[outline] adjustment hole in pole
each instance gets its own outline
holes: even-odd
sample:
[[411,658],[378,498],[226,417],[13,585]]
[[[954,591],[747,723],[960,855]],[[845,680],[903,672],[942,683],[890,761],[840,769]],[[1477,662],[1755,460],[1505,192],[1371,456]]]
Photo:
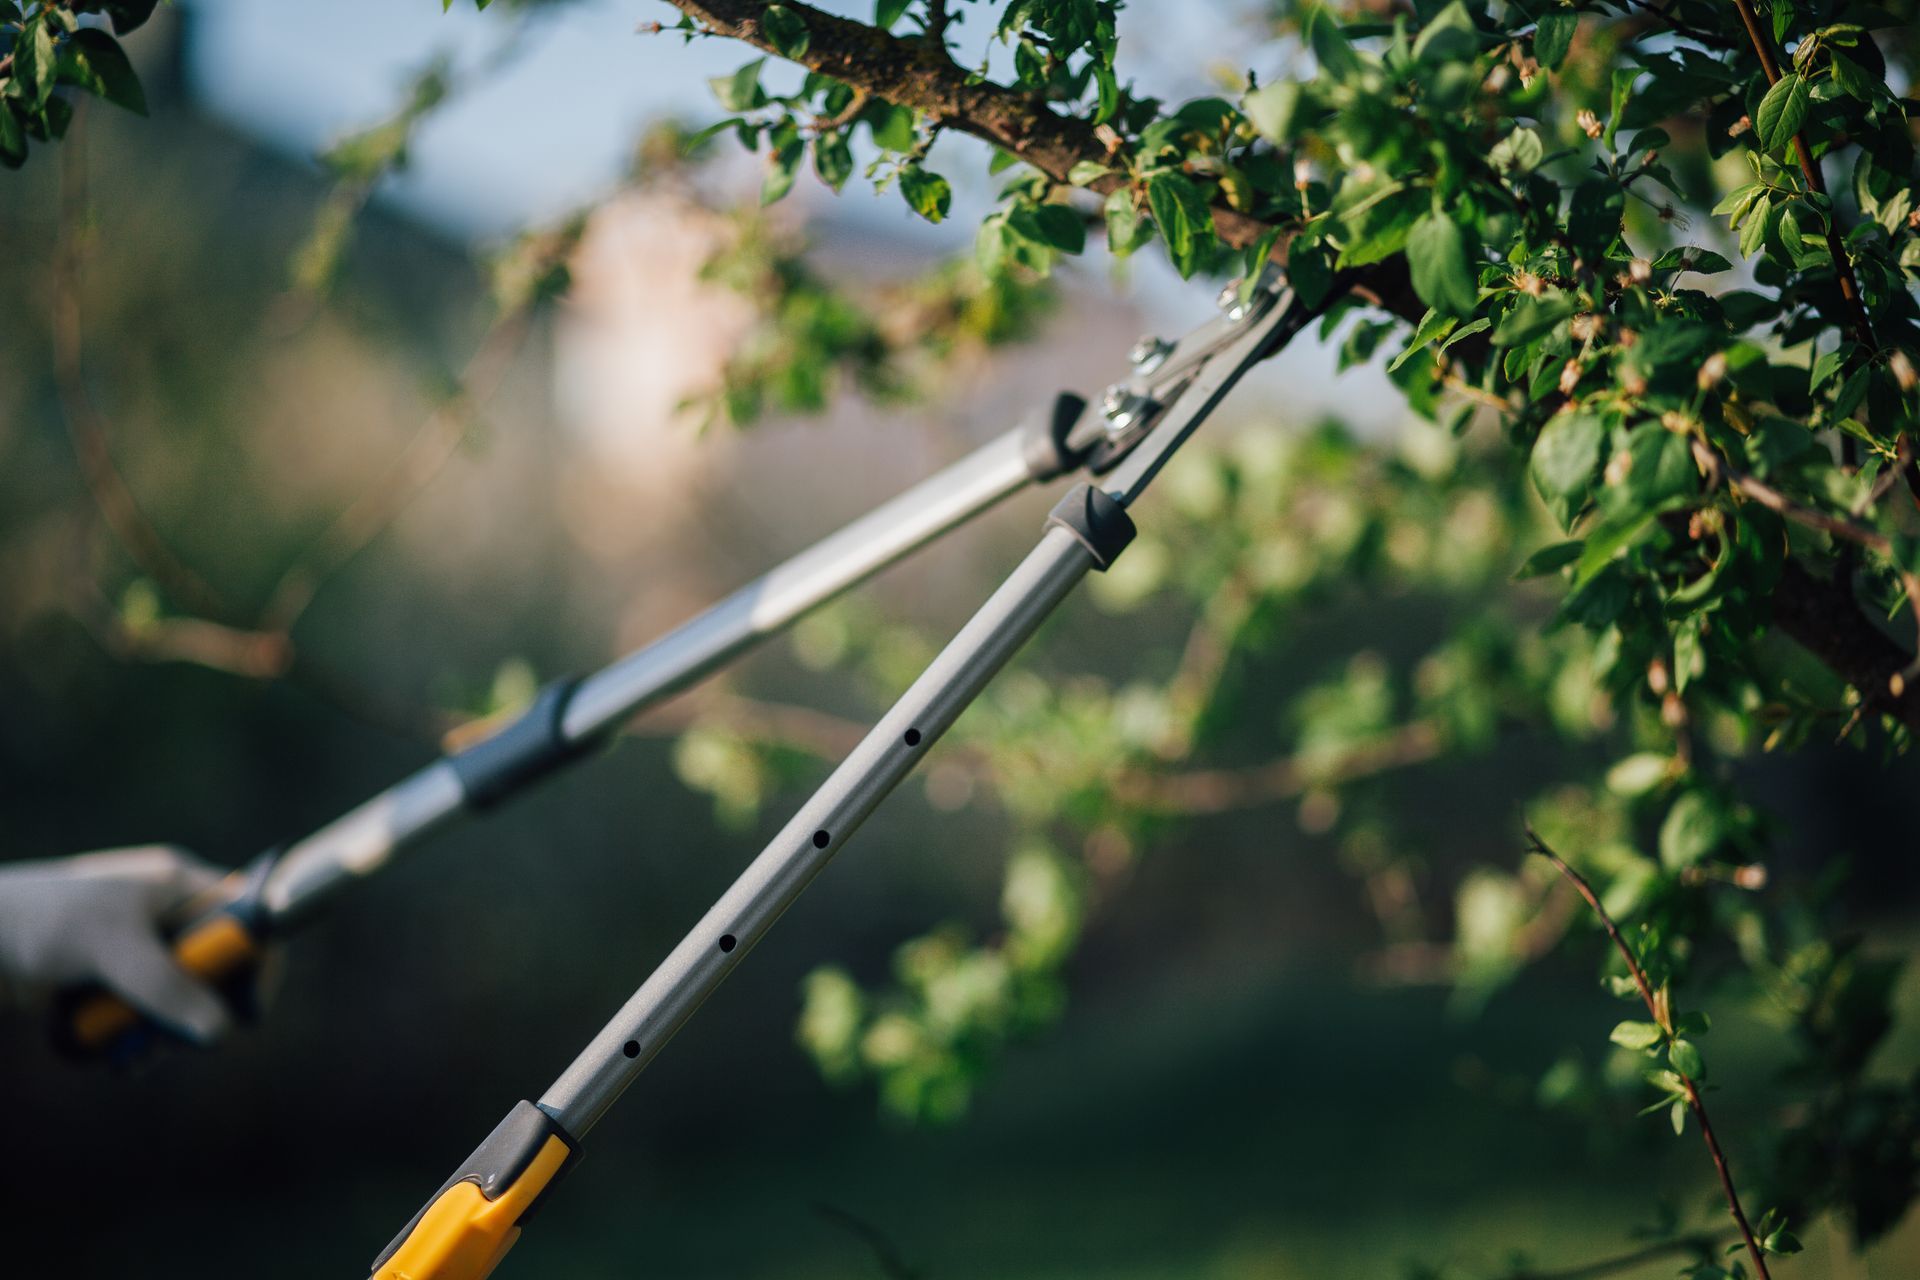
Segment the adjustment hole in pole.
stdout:
[[737,944],[735,936],[731,934],[725,934],[719,939],[718,944],[721,951],[726,952],[730,952],[734,950]]
[[623,1052],[626,1057],[630,1059],[637,1058],[640,1052],[640,1046],[638,1042],[633,1040],[628,1040],[623,1047]]
[[825,848],[830,842],[830,834],[825,830],[818,830],[813,834],[812,841],[815,847],[820,848]]
[[921,742],[922,738],[920,731],[916,728],[909,728],[905,733],[904,738],[905,744],[910,747],[916,746]]

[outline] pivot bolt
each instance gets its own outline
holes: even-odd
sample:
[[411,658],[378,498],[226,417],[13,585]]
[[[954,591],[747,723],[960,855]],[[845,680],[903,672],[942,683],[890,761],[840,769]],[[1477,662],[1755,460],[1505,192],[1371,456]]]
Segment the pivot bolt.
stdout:
[[1129,351],[1129,360],[1139,374],[1150,374],[1162,366],[1172,351],[1175,344],[1156,336],[1147,335],[1141,337]]
[[1223,286],[1216,299],[1216,305],[1230,322],[1239,322],[1249,314],[1250,309],[1247,303],[1241,296],[1242,281],[1234,280]]
[[1148,398],[1133,391],[1124,384],[1114,384],[1106,389],[1102,399],[1102,411],[1107,423],[1107,430],[1110,435],[1122,434],[1141,420],[1152,404]]

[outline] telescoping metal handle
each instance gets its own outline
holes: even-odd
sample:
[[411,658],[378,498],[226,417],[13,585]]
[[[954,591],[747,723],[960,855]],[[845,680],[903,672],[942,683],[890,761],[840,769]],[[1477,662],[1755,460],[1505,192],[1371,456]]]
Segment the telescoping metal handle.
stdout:
[[[1064,392],[1022,423],[790,559],[673,631],[591,675],[549,683],[529,707],[285,849],[266,876],[250,881],[237,872],[219,900],[186,914],[173,933],[175,959],[185,969],[219,987],[243,988],[258,962],[264,936],[279,938],[322,914],[346,890],[380,871],[399,854],[462,817],[502,805],[576,760],[586,758],[628,717],[677,693],[881,570],[1031,484],[1050,480],[1080,467],[1100,433],[1081,425],[1084,401]],[[60,1002],[53,1038],[69,1052],[118,1060],[135,1056],[163,1038],[132,1005],[100,987],[69,992]]]
[[[1200,363],[1169,406],[1150,410],[1157,420],[1141,446],[1098,487],[1080,484],[1055,507],[1037,545],[535,1104],[523,1103],[374,1263],[374,1280],[483,1280],[518,1238],[522,1224],[578,1150],[577,1144],[862,824],[1088,572],[1107,568],[1135,535],[1128,509],[1193,429],[1215,408],[1245,370],[1297,333],[1308,318],[1286,292],[1268,287],[1233,320],[1246,324],[1212,359]],[[499,1169],[500,1191],[489,1196],[488,1179]]]

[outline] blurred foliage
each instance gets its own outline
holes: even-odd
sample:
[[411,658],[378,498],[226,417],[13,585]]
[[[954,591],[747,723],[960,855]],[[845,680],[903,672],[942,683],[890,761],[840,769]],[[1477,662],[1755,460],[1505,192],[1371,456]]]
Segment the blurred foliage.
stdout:
[[[1008,176],[968,258],[903,287],[829,281],[769,211],[810,171],[837,192],[857,170],[931,222],[951,216],[953,187],[928,158],[959,120],[899,102],[812,68],[790,94],[767,88],[768,58],[816,62],[832,28],[805,4],[754,5],[749,36],[771,49],[709,85],[726,117],[679,149],[727,135],[765,158],[756,207],[740,211],[707,275],[753,297],[760,320],[729,363],[713,412],[731,423],[825,407],[846,387],[882,401],[913,393],[956,351],[1025,337],[1047,306],[1050,275],[1099,234],[1115,259],[1157,244],[1179,276],[1253,276],[1277,254],[1346,366],[1380,359],[1419,422],[1391,448],[1365,447],[1337,431],[1250,430],[1172,469],[1142,537],[1092,594],[1142,632],[1192,614],[1180,643],[1127,677],[1011,671],[956,729],[922,782],[936,810],[991,798],[1009,854],[992,919],[940,923],[900,945],[885,976],[827,965],[806,980],[798,1039],[832,1081],[872,1081],[887,1111],[912,1121],[957,1119],[1007,1045],[1060,1015],[1078,942],[1144,850],[1223,814],[1288,806],[1301,827],[1335,842],[1380,920],[1383,974],[1446,980],[1469,1010],[1567,942],[1600,957],[1600,986],[1650,1008],[1529,1080],[1538,1103],[1609,1127],[1640,1108],[1684,1131],[1699,1087],[1763,1092],[1736,1046],[1723,1053],[1704,1006],[1766,1020],[1795,1057],[1764,1093],[1772,1121],[1739,1145],[1759,1254],[1790,1255],[1805,1224],[1830,1214],[1868,1242],[1902,1219],[1920,1186],[1920,1071],[1884,1061],[1898,963],[1841,926],[1839,875],[1787,883],[1766,868],[1778,832],[1747,763],[1832,738],[1891,756],[1912,746],[1899,706],[1915,667],[1855,685],[1828,664],[1862,636],[1911,648],[1920,600],[1920,526],[1913,515],[1917,233],[1911,6],[1828,0],[1410,4],[1279,5],[1267,16],[1275,53],[1309,75],[1234,83],[1228,95],[1164,104],[1123,81],[1115,2],[1016,0],[997,6],[882,0],[865,35],[875,68],[909,39],[939,71],[967,14],[994,13],[969,85],[1008,65],[1013,96],[1096,143],[1068,172],[1047,174],[997,150],[983,167]],[[75,90],[141,110],[142,92],[110,32],[138,26],[152,6],[0,3],[0,161],[65,132]],[[1450,912],[1422,904],[1424,825],[1401,785],[1411,771],[1482,760],[1517,738],[1545,773],[1527,817],[1596,896],[1590,913],[1550,862],[1501,856],[1446,885]],[[703,719],[677,742],[675,766],[734,823],[751,817],[824,748],[738,714]],[[451,87],[445,67],[429,67],[395,115],[327,153],[339,184],[294,272],[317,292],[340,263],[353,217]],[[807,621],[792,640],[803,664],[844,674],[879,706],[931,655],[926,638],[848,603]],[[1294,658],[1303,613],[1388,600],[1422,602],[1435,634],[1397,633],[1286,690],[1262,679]],[[497,275],[509,311],[563,290],[575,223],[558,239],[530,239]],[[1746,1273],[1678,1214],[1650,1231],[1700,1280]],[[1830,583],[1849,607],[1788,638],[1775,623],[1783,600]],[[464,702],[486,713],[524,698],[531,671],[511,666]],[[165,606],[145,581],[124,599],[129,628],[154,627]],[[1352,287],[1399,277],[1418,303],[1395,314]],[[702,18],[665,29],[703,39]]]
[[[1016,169],[978,231],[977,264],[989,279],[1042,280],[1099,225],[1120,258],[1157,239],[1179,275],[1256,271],[1283,249],[1292,286],[1353,364],[1398,348],[1386,368],[1414,411],[1445,429],[1415,436],[1430,464],[1388,463],[1326,432],[1294,443],[1262,432],[1180,470],[1173,507],[1100,587],[1107,608],[1138,609],[1166,590],[1201,616],[1179,667],[1151,684],[1009,676],[956,731],[952,746],[1006,811],[1013,831],[1004,928],[978,945],[948,926],[902,946],[892,984],[870,991],[833,968],[809,982],[801,1039],[833,1078],[872,1074],[889,1109],[913,1118],[951,1119],[997,1046],[1053,1007],[1069,945],[1032,947],[1014,902],[1049,901],[1041,916],[1079,921],[1103,867],[1129,859],[1182,813],[1297,797],[1303,826],[1345,832],[1352,866],[1377,881],[1417,844],[1384,772],[1478,750],[1517,727],[1568,741],[1571,776],[1539,795],[1531,817],[1618,921],[1661,1016],[1615,1029],[1615,1051],[1642,1062],[1605,1080],[1646,1091],[1680,1131],[1709,1060],[1706,1017],[1672,1011],[1679,990],[1772,1008],[1810,1050],[1787,1085],[1749,1256],[1690,1263],[1693,1277],[1737,1275],[1795,1247],[1788,1221],[1835,1210],[1869,1240],[1912,1201],[1919,1082],[1870,1084],[1865,1062],[1885,1034],[1891,972],[1828,934],[1819,894],[1768,885],[1766,813],[1739,791],[1735,760],[1826,736],[1903,753],[1913,732],[1897,707],[1919,665],[1855,686],[1774,638],[1780,602],[1833,580],[1867,615],[1821,619],[1873,641],[1872,615],[1910,649],[1920,608],[1913,455],[1916,234],[1910,47],[1902,15],[1847,0],[1780,0],[1759,10],[1683,0],[1660,7],[1416,2],[1409,8],[1282,6],[1271,31],[1310,77],[1243,83],[1239,95],[1164,105],[1121,84],[1113,3],[1005,3],[989,39],[1011,52],[1011,89],[1082,124],[1105,145],[1060,174],[996,151],[989,170]],[[953,121],[875,97],[856,49],[838,80],[812,68],[791,96],[762,88],[763,56],[712,82],[729,132],[767,157],[763,203],[789,191],[805,157],[835,190],[851,175],[848,136],[861,125],[878,154],[868,175],[932,217],[915,192],[930,137]],[[1450,615],[1441,643],[1404,664],[1365,654],[1290,701],[1272,727],[1289,754],[1246,772],[1165,772],[1169,762],[1239,747],[1250,737],[1234,665],[1285,652],[1284,616],[1342,592],[1431,593]],[[1550,866],[1474,871],[1458,885],[1451,975],[1470,1004],[1591,922]],[[955,17],[945,4],[880,4],[874,32],[852,37],[800,5],[762,7],[745,36],[812,67],[822,40],[867,42],[878,79],[889,29],[946,54]],[[724,770],[685,773],[738,809],[761,794],[770,769],[737,725]],[[899,688],[901,643],[871,621],[832,646],[883,691]],[[1388,317],[1350,287],[1403,274],[1425,313]],[[1581,1097],[1579,1066],[1562,1064],[1542,1085],[1553,1098]],[[1612,953],[1602,980],[1628,1000],[1642,995]],[[1801,629],[1795,635],[1830,661],[1849,641]],[[1483,420],[1505,447],[1446,445]],[[1085,874],[1036,874],[1078,845]],[[678,31],[710,35],[705,7],[688,3]],[[1851,176],[1829,192],[1822,166]]]
[[[768,413],[813,413],[824,409],[838,390],[851,389],[878,403],[896,402],[928,391],[944,365],[959,356],[1030,337],[1053,304],[1051,294],[1031,281],[982,271],[966,260],[950,261],[907,280],[850,282],[842,275],[830,279],[808,261],[805,236],[758,208],[733,209],[723,247],[704,264],[702,277],[735,290],[752,301],[758,321],[728,357],[717,392],[700,400],[707,424],[751,425]],[[703,199],[687,173],[711,157],[716,128],[690,134],[673,123],[656,125],[640,143],[634,178],[640,186],[671,186],[683,199]]]

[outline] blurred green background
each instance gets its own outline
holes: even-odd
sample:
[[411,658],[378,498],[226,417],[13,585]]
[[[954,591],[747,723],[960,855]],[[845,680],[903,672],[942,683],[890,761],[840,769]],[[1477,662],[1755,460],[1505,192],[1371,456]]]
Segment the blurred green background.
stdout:
[[[612,1113],[508,1265],[527,1276],[1379,1277],[1415,1260],[1495,1271],[1522,1251],[1547,1271],[1634,1249],[1619,1223],[1655,1220],[1664,1201],[1706,1227],[1720,1222],[1699,1144],[1649,1120],[1596,1128],[1538,1104],[1533,1080],[1564,1053],[1598,1047],[1618,1013],[1584,961],[1547,960],[1474,1012],[1436,983],[1384,982],[1367,966],[1379,929],[1355,881],[1287,803],[1172,828],[1100,905],[1070,969],[1061,1023],[1007,1054],[957,1125],[915,1130],[881,1115],[868,1087],[828,1087],[793,1038],[801,978],[825,958],[874,975],[901,939],[955,913],[991,928],[1005,848],[991,810],[938,811],[912,786],[894,798]],[[700,512],[600,495],[616,534],[583,540],[561,460],[582,448],[556,405],[560,338],[544,322],[512,361],[463,451],[391,531],[329,581],[300,623],[301,679],[276,682],[114,655],[101,630],[143,609],[140,581],[99,525],[65,428],[48,320],[61,173],[50,158],[0,183],[0,297],[9,339],[0,350],[0,856],[17,859],[168,839],[228,863],[310,830],[429,758],[429,738],[380,727],[429,705],[482,703],[510,657],[543,674],[593,667],[934,464],[990,423],[942,408],[662,443],[696,473]],[[0,1039],[0,1075],[11,1095],[0,1201],[19,1275],[340,1277],[359,1270],[517,1097],[536,1096],[825,771],[800,767],[740,826],[676,777],[670,739],[639,734],[500,815],[438,839],[289,946],[273,1016],[224,1047],[123,1076],[63,1064],[24,1015]],[[236,599],[256,600],[351,495],[377,478],[452,381],[486,323],[485,283],[462,235],[380,202],[363,214],[340,280],[317,310],[288,301],[289,266],[329,188],[315,169],[204,113],[184,71],[191,8],[141,38],[153,119],[92,111],[85,154],[93,212],[81,286],[88,382],[129,485],[179,554]],[[1776,875],[1852,862],[1844,908],[1886,951],[1914,938],[1913,768],[1817,752],[1755,773],[1786,833]],[[1553,774],[1523,739],[1415,774],[1397,795],[1442,886],[1474,863],[1518,860],[1518,804]],[[1032,495],[871,589],[876,608],[944,637],[1028,542],[1048,498]],[[1137,294],[1109,304],[1097,279],[1000,381],[1003,406],[1051,392],[1048,368],[1112,368],[1105,329],[1136,324]],[[1127,674],[1181,631],[1176,619],[1115,623],[1077,600],[1023,662],[1034,669]],[[1722,1023],[1716,1120],[1736,1159],[1764,1138],[1763,1095],[1782,1048],[1735,1014]],[[1338,603],[1288,624],[1313,668],[1445,620],[1405,600]],[[1909,1221],[1864,1257],[1822,1226],[1790,1274],[1845,1278],[1920,1274],[1920,1227]],[[866,714],[847,687],[776,645],[747,662],[738,684],[788,703]],[[1250,673],[1247,684],[1276,699],[1305,681],[1292,662]],[[1881,1051],[1891,1073],[1920,1056],[1906,1032]]]

